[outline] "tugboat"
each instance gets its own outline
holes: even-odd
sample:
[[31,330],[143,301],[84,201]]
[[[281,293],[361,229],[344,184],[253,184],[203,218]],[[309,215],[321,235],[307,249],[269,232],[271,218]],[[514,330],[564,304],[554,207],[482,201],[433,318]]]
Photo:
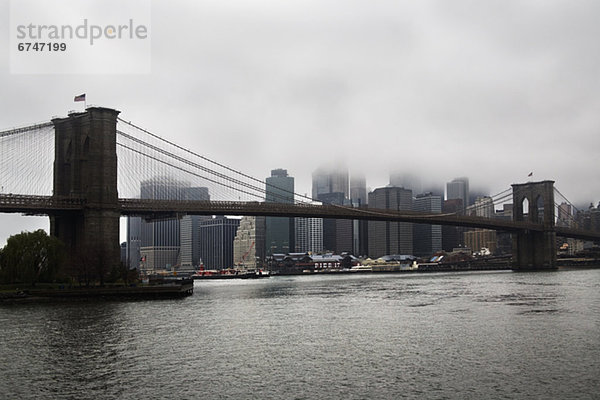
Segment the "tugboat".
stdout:
[[267,278],[271,275],[266,271],[260,269],[256,270],[252,269],[253,270],[248,269],[245,261],[248,255],[254,246],[254,242],[252,242],[249,248],[241,258],[240,262],[236,266],[236,268],[232,268],[216,270],[205,270],[203,265],[200,266],[200,270],[190,277],[194,279],[246,279]]

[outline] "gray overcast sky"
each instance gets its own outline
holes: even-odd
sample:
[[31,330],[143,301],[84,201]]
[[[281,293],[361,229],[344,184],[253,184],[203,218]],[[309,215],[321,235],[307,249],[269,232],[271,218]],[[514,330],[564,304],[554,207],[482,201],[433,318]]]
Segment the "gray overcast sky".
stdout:
[[[600,134],[600,30],[598,1],[520,1],[442,0],[438,1],[316,0],[295,1],[209,0],[153,1],[151,29],[152,51],[151,73],[135,75],[11,75],[8,54],[9,1],[0,0],[0,129],[49,119],[81,106],[72,102],[74,94],[87,93],[89,103],[120,109],[122,117],[200,153],[263,179],[275,168],[286,168],[296,179],[297,192],[310,193],[311,172],[322,163],[344,163],[352,170],[365,172],[370,189],[387,184],[390,170],[411,172],[441,185],[457,176],[469,176],[472,187],[486,187],[492,195],[526,179],[532,170],[534,180],[551,179],[569,199],[579,205],[600,200],[600,176],[598,169]],[[39,220],[0,216],[0,246],[8,234],[48,224]]]

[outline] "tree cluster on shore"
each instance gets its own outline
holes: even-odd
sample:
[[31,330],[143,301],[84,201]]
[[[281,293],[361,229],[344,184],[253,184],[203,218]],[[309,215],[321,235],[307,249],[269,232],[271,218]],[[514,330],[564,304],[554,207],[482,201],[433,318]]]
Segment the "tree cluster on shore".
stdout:
[[57,238],[49,236],[45,231],[40,229],[33,232],[23,232],[19,234],[11,236],[7,241],[6,246],[0,250],[0,281],[3,283],[21,283],[28,284],[33,286],[37,283],[44,282],[55,282],[62,279],[60,268],[65,259],[65,251],[64,246]]
[[102,285],[121,281],[125,284],[131,283],[137,280],[137,271],[131,271],[123,265],[109,266],[103,263],[103,255],[91,249],[84,254],[69,255],[63,243],[55,237],[48,235],[43,229],[32,232],[24,232],[10,237],[4,248],[0,249],[0,284],[21,284],[34,286],[38,283],[63,283],[84,286]]

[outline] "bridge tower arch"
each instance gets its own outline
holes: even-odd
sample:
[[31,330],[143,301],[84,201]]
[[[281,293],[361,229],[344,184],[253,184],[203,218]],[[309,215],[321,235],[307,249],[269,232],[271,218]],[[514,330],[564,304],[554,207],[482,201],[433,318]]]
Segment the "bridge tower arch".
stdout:
[[83,199],[85,203],[83,211],[66,212],[51,216],[51,233],[65,243],[75,263],[83,263],[96,274],[108,271],[120,262],[119,235],[119,214],[117,184],[116,125],[119,111],[100,107],[89,107],[85,112],[69,114],[67,118],[56,118],[52,120],[55,130],[55,151],[53,193],[53,197]]
[[[513,220],[543,224],[543,231],[524,230],[513,234],[513,269],[518,270],[556,269],[556,239],[554,209],[554,181],[547,180],[539,182],[530,182],[522,184],[513,184]],[[528,204],[528,212],[524,212],[523,203]]]

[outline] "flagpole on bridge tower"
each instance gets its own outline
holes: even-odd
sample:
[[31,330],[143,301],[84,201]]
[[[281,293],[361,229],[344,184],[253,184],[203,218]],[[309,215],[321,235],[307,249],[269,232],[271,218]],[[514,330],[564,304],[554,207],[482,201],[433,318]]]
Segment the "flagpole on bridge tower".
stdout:
[[83,101],[84,103],[84,112],[87,108],[86,98],[86,94],[85,93],[74,97],[74,102],[79,102]]

